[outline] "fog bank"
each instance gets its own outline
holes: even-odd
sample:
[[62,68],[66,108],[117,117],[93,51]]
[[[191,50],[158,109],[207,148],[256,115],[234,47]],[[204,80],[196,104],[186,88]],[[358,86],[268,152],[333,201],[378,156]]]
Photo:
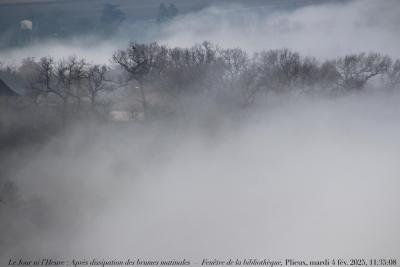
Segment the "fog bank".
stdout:
[[398,228],[400,221],[398,203],[400,140],[396,137],[400,135],[398,103],[400,99],[398,95],[361,95],[332,99],[309,99],[272,105],[261,113],[244,122],[208,124],[197,124],[185,129],[175,130],[167,126],[144,127],[129,125],[78,127],[54,139],[44,147],[30,152],[14,151],[7,173],[16,182],[23,200],[30,204],[21,204],[22,219],[18,220],[3,211],[2,227],[9,226],[6,237],[14,243],[2,251],[3,256],[92,257],[127,257],[158,258],[167,257],[186,258],[196,262],[205,257],[296,257],[312,259],[316,257],[394,256],[400,244]]
[[235,6],[226,9],[214,8],[195,14],[190,14],[176,20],[164,30],[162,41],[173,46],[187,46],[194,42],[201,42],[207,40],[225,47],[243,47],[252,52],[264,49],[274,49],[286,47],[307,55],[323,58],[330,58],[363,51],[376,51],[398,57],[400,53],[397,44],[399,42],[400,6],[396,0],[381,1],[367,0],[358,0],[360,1],[339,2],[331,4],[312,5],[291,10],[272,11],[270,6],[252,9]]

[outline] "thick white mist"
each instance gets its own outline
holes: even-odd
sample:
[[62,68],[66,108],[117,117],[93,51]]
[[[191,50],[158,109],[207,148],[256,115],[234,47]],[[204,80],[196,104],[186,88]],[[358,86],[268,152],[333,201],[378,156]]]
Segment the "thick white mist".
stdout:
[[329,58],[362,51],[376,51],[396,57],[400,56],[398,46],[400,31],[398,26],[400,22],[400,4],[395,0],[382,1],[366,0],[360,0],[343,3],[312,5],[292,10],[275,10],[271,7],[259,9],[250,9],[237,7],[227,8],[212,8],[196,14],[190,14],[176,20],[164,30],[163,42],[175,46],[188,46],[195,42],[200,42],[207,40],[225,47],[241,47],[253,52],[265,49],[275,49],[286,47],[310,56],[315,56],[319,58]]
[[335,99],[310,99],[286,102],[266,110],[246,121],[218,127],[193,126],[190,130],[172,130],[168,127],[143,128],[121,124],[110,127],[78,127],[64,136],[55,139],[40,151],[19,160],[11,173],[19,187],[22,196],[27,200],[40,196],[48,220],[33,233],[25,226],[28,237],[7,251],[7,255],[20,255],[102,257],[138,257],[150,259],[166,257],[185,258],[195,262],[205,257],[297,257],[311,259],[315,257],[395,256],[400,244],[398,195],[400,168],[398,163],[400,158],[399,95],[376,95],[351,96]]
[[24,58],[30,58],[32,57],[38,59],[42,57],[50,56],[56,59],[60,59],[67,58],[71,56],[75,56],[79,58],[84,58],[90,62],[97,64],[109,64],[113,51],[114,51],[124,46],[129,42],[125,41],[123,46],[116,40],[112,41],[101,41],[94,37],[90,37],[88,38],[77,38],[73,40],[50,40],[35,42],[29,46],[18,48],[8,48],[0,51],[0,63],[11,65],[19,65]]

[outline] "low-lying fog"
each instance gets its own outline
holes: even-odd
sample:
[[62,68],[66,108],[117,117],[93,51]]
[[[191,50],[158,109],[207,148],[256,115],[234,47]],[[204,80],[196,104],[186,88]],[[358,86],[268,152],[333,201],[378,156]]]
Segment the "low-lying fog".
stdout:
[[174,130],[167,126],[142,127],[125,125],[94,127],[80,126],[56,138],[35,152],[12,153],[7,175],[17,183],[20,194],[27,203],[20,208],[25,211],[16,218],[8,216],[2,219],[2,227],[8,227],[5,236],[10,245],[1,253],[8,256],[31,255],[64,258],[68,256],[97,257],[185,257],[197,262],[202,257],[259,257],[368,256],[397,256],[399,244],[399,189],[400,126],[399,95],[356,95],[333,100],[317,99],[281,103],[245,121],[214,125],[194,125],[189,128]]

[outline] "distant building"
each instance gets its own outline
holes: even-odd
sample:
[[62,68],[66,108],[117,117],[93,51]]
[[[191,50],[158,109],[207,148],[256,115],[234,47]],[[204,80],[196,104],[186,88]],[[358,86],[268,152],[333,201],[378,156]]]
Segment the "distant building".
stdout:
[[111,110],[109,114],[109,117],[111,121],[140,121],[144,120],[144,116],[143,112],[128,111],[122,110]]
[[33,22],[30,20],[24,20],[20,21],[20,29],[23,30],[32,31],[33,27]]
[[18,44],[23,45],[29,44],[32,42],[33,34],[33,22],[30,20],[23,20],[21,21],[20,22],[20,28],[18,36]]
[[129,121],[133,118],[132,117],[130,113],[126,111],[113,110],[109,113],[111,121]]
[[18,94],[14,91],[0,78],[0,96],[18,96]]

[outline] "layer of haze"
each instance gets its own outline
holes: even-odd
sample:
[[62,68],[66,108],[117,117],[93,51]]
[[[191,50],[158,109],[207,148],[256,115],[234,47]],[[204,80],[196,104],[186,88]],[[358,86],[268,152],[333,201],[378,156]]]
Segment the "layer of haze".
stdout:
[[17,64],[25,57],[40,57],[49,55],[59,58],[75,55],[87,58],[91,62],[108,64],[110,58],[115,50],[125,46],[132,40],[142,42],[155,41],[172,46],[190,47],[196,43],[201,43],[206,40],[224,47],[240,47],[250,52],[254,52],[266,49],[290,48],[304,55],[314,56],[320,59],[333,58],[351,53],[366,52],[372,51],[390,55],[396,58],[400,57],[398,46],[400,33],[400,6],[397,0],[378,1],[374,0],[353,1],[314,5],[293,9],[292,5],[288,2],[288,9],[277,9],[270,5],[257,8],[245,8],[238,5],[211,7],[201,11],[180,16],[169,23],[161,25],[149,23],[134,25],[122,25],[112,40],[100,41],[95,37],[89,37],[60,41],[44,41],[25,48],[10,49],[0,52],[1,61]]
[[221,119],[207,125],[194,123],[191,127],[177,129],[173,127],[158,125],[145,127],[125,124],[99,127],[79,127],[53,139],[49,144],[33,152],[16,152],[10,156],[13,168],[7,173],[18,185],[20,194],[29,205],[24,208],[25,212],[8,224],[6,236],[14,245],[2,249],[3,256],[114,258],[119,257],[139,257],[146,259],[169,257],[186,258],[196,262],[205,257],[297,257],[311,259],[315,257],[395,256],[400,245],[399,185],[400,131],[399,95],[362,94],[330,100],[315,99],[288,101],[274,105],[243,122],[222,123]]
[[187,46],[193,43],[208,40],[224,47],[243,47],[252,52],[267,49],[275,49],[286,47],[306,55],[314,56],[318,58],[329,58],[362,51],[375,51],[396,57],[400,57],[400,52],[397,45],[400,39],[400,4],[395,0],[381,1],[365,0],[342,3],[309,6],[289,11],[271,11],[267,8],[251,9],[236,7],[229,8],[232,11],[224,11],[220,9],[210,9],[199,14],[189,15],[175,21],[165,31],[165,42],[170,45]]

